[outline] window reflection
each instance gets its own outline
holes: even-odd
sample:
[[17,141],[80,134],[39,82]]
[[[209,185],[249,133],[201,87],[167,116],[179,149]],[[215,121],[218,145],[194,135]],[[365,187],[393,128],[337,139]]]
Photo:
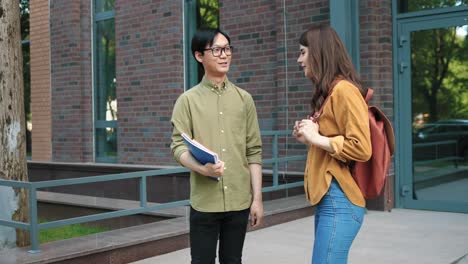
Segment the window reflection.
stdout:
[[468,5],[468,0],[401,0],[397,2],[398,13],[405,13],[426,10],[430,10],[442,8],[459,6]]
[[107,127],[105,128],[96,128],[97,150],[97,161],[112,161],[108,158],[117,158],[117,128]]
[[96,13],[109,11],[113,11],[114,9],[115,4],[115,0],[95,0],[95,11]]
[[114,19],[102,21],[97,22],[96,52],[97,66],[96,72],[97,76],[97,84],[98,88],[97,97],[97,119],[102,120],[107,120],[107,112],[111,111],[111,116],[116,117],[109,120],[116,120],[117,114],[116,89],[115,56],[115,36]]
[[[197,0],[197,30],[202,27],[216,28],[220,28],[219,19],[219,0]],[[204,74],[204,70],[202,65],[198,64],[198,82],[203,78]]]
[[[115,21],[114,17],[104,19],[98,19],[95,23],[95,45],[94,49],[95,53],[95,70],[94,68],[95,80],[95,124],[96,128],[95,132],[96,148],[96,160],[100,162],[117,162],[117,127],[116,121],[118,117],[118,104],[116,96],[116,87],[117,83],[116,76],[116,55],[115,28]],[[95,13],[110,11],[114,10],[115,0],[95,0]]]
[[415,31],[411,33],[411,70],[412,100],[413,122],[413,172],[414,199],[421,200],[459,200],[464,194],[455,186],[463,186],[463,181],[468,181],[461,176],[465,174],[468,167],[468,89],[466,89],[466,80],[468,80],[468,67],[466,54],[468,54],[467,24],[462,26]]

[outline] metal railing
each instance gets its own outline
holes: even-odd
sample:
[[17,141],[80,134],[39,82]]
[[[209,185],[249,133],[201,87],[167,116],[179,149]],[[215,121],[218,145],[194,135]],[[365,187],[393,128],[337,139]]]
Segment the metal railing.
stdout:
[[[31,248],[28,252],[34,254],[40,252],[39,245],[39,231],[43,230],[72,224],[76,224],[101,220],[144,213],[173,207],[189,205],[189,200],[183,200],[148,206],[147,197],[147,177],[153,177],[188,172],[189,170],[182,167],[177,168],[163,169],[134,172],[77,178],[31,182],[25,182],[5,180],[0,180],[0,186],[27,189],[29,193],[29,207],[30,221],[27,223],[9,220],[0,220],[0,226],[10,227],[29,231],[31,242]],[[131,209],[126,209],[72,218],[53,221],[45,223],[38,223],[37,198],[37,190],[43,188],[83,184],[121,180],[126,179],[139,179],[139,196],[140,207]],[[283,184],[279,184],[278,180],[279,170],[278,164],[293,161],[298,161],[305,160],[306,155],[299,155],[283,157],[278,157],[278,138],[281,136],[287,136],[291,135],[291,131],[283,130],[278,131],[262,131],[262,136],[273,136],[272,147],[272,158],[263,160],[263,164],[273,164],[272,171],[273,182],[271,186],[262,188],[262,192],[270,192],[290,188],[303,186],[303,181]]]
[[[455,140],[446,140],[442,141],[438,141],[423,143],[417,143],[413,144],[413,155],[417,158],[414,162],[415,165],[420,165],[433,164],[434,162],[449,161],[453,161],[456,169],[458,166],[458,161],[463,160],[462,157],[457,156],[459,152],[458,147],[458,142]],[[415,151],[419,149],[427,148],[430,147],[430,151],[423,151],[425,152]],[[423,154],[428,156],[419,157],[417,156],[423,155]],[[449,146],[448,150],[447,150],[446,146]],[[454,148],[450,148],[451,145]],[[425,158],[421,160],[420,158]]]

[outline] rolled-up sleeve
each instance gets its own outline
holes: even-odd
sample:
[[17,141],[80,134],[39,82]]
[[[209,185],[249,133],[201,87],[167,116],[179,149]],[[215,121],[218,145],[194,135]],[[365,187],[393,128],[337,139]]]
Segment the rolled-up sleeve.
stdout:
[[334,152],[331,154],[330,155],[335,158],[343,162],[347,162],[346,161],[343,157],[340,156],[343,150],[344,142],[344,138],[345,137],[341,136],[330,137],[330,143]]
[[340,135],[331,138],[330,142],[334,152],[331,156],[343,162],[351,161],[366,161],[370,159],[372,153],[370,137],[368,110],[367,105],[362,96],[357,88],[348,83],[343,85],[340,87],[337,86],[332,94],[330,99],[335,119],[340,132]]
[[191,137],[191,121],[188,100],[186,96],[183,93],[177,100],[174,106],[171,121],[173,128],[172,137],[172,141],[170,146],[175,160],[180,164],[180,157],[184,151],[189,151],[183,140],[181,134],[184,133]]
[[262,145],[261,138],[256,109],[252,96],[249,96],[247,102],[246,108],[247,112],[247,118],[246,123],[247,121],[246,146],[246,154],[247,160],[249,164],[255,163],[258,164],[262,164]]

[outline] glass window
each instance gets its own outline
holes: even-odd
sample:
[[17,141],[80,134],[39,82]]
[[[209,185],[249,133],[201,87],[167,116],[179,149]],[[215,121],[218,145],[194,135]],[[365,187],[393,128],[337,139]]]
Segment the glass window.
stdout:
[[115,0],[95,0],[95,13],[97,13],[109,11],[113,11],[114,9],[115,4]]
[[468,0],[399,0],[397,3],[398,13],[405,13],[426,10],[430,10],[442,8],[460,6],[464,6],[468,5]]
[[24,91],[24,102],[26,122],[26,140],[27,158],[30,159],[31,158],[32,144],[31,140],[32,130],[31,109],[30,106],[30,97],[31,91],[30,86],[30,40],[29,27],[30,29],[29,21],[30,17],[29,0],[21,0],[20,3],[21,37],[23,61],[23,69]]
[[96,84],[97,88],[96,95],[96,118],[99,120],[107,120],[105,121],[117,120],[116,80],[115,51],[115,34],[114,19],[109,19],[107,20],[96,22],[97,27],[95,55],[96,61]]
[[95,0],[95,17],[100,17],[99,14],[103,12],[111,12],[112,16],[106,16],[96,19],[94,26],[94,76],[94,83],[95,131],[96,161],[101,162],[117,162],[117,120],[118,114],[117,109],[116,84],[116,63],[115,50],[116,46],[115,35],[115,21],[113,13],[115,0]]
[[96,128],[96,141],[97,145],[96,152],[96,161],[101,162],[114,162],[117,158],[117,128],[109,127],[104,128]]
[[186,84],[188,89],[200,82],[204,74],[204,71],[202,66],[196,62],[191,52],[191,40],[194,34],[199,28],[203,27],[220,28],[219,19],[219,0],[185,0],[186,25],[185,23],[186,31]]
[[462,182],[455,176],[464,174],[464,169],[468,164],[468,137],[462,130],[462,126],[468,126],[468,91],[466,87],[466,80],[468,76],[468,62],[467,58],[468,48],[467,25],[461,25],[411,31],[410,37],[411,66],[412,111],[415,118],[413,140],[413,200],[439,201],[459,200],[466,196],[463,190],[457,188]]

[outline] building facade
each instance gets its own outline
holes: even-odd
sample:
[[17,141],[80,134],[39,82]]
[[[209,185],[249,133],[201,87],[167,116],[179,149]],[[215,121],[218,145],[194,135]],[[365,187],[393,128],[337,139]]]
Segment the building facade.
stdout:
[[[298,38],[312,24],[323,23],[332,25],[344,40],[365,85],[374,88],[375,94],[372,103],[379,106],[393,122],[397,138],[397,151],[384,195],[370,203],[378,203],[384,208],[401,207],[459,211],[468,211],[468,202],[455,198],[448,203],[437,194],[423,194],[417,189],[439,188],[437,182],[448,182],[464,179],[467,153],[463,142],[455,142],[458,153],[452,156],[450,144],[444,155],[419,158],[419,152],[440,153],[434,148],[435,143],[416,142],[414,135],[418,127],[412,122],[422,115],[422,126],[444,120],[468,120],[468,93],[462,84],[466,75],[454,77],[464,69],[466,42],[467,1],[402,1],[380,0],[350,1],[328,0],[215,1],[203,0],[33,0],[31,4],[31,105],[33,129],[32,138],[32,160],[40,162],[107,163],[161,165],[175,165],[169,147],[172,128],[170,122],[173,105],[178,96],[197,82],[202,74],[193,60],[189,46],[192,33],[202,25],[217,26],[229,34],[235,48],[229,79],[252,94],[256,104],[261,130],[290,130],[294,121],[310,114],[309,104],[313,89],[296,62],[299,52]],[[424,39],[429,41],[430,33],[442,35],[436,40],[442,43],[455,43],[444,56],[440,53],[441,62],[434,66],[413,48],[418,47],[428,52],[444,46],[433,47],[425,44]],[[444,169],[451,169],[453,161],[458,167],[442,180],[430,182],[420,177],[442,177],[421,173],[431,164],[441,161]],[[424,84],[432,88],[438,81],[444,84],[439,93],[450,88],[462,98],[447,102],[436,95],[425,95]],[[280,143],[280,155],[303,154],[306,149],[286,136]],[[456,105],[456,112],[436,116],[437,110],[431,109],[432,104],[439,105],[439,110],[451,103]],[[419,76],[446,64],[445,73],[437,72],[439,79],[431,82],[429,77]],[[302,163],[293,163],[283,170],[294,172],[302,171],[304,167]],[[270,139],[265,138],[265,156],[271,155]],[[428,65],[420,75],[415,66]],[[454,40],[449,39],[450,32],[455,32]],[[450,63],[442,60],[456,56]],[[459,136],[468,133],[460,128]],[[434,142],[454,141],[446,138]],[[434,206],[434,198],[440,205]]]

